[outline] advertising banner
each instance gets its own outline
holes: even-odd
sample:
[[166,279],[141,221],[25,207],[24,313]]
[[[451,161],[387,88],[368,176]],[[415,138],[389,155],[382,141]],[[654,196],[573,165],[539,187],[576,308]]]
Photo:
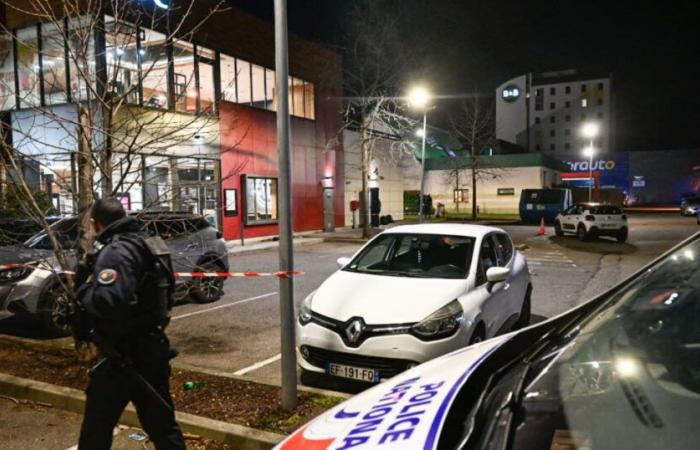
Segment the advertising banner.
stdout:
[[[611,153],[595,155],[592,161],[592,171],[600,174],[600,184],[601,188],[612,187],[620,188],[629,193],[629,154],[626,152]],[[589,172],[589,159],[579,155],[561,154],[555,154],[554,157],[570,166],[570,172],[586,174]]]

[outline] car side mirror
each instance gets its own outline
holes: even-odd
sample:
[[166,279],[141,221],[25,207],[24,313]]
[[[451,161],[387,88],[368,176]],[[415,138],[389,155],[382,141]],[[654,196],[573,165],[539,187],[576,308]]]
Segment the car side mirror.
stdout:
[[506,267],[492,267],[487,270],[486,274],[486,278],[488,282],[492,284],[505,281],[510,273],[510,269]]
[[351,258],[347,257],[341,257],[337,259],[337,264],[338,264],[340,268],[342,268],[349,264],[351,260]]

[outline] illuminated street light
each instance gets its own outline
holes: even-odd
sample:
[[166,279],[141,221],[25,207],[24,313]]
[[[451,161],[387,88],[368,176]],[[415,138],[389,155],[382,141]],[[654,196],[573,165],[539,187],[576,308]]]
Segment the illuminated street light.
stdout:
[[420,194],[419,192],[419,218],[420,222],[424,219],[423,202],[425,163],[425,154],[427,127],[427,107],[431,97],[428,91],[422,87],[414,87],[409,93],[408,97],[409,105],[414,108],[423,110],[423,127],[416,132],[416,135],[422,138],[421,165]]
[[581,130],[582,136],[590,140],[589,146],[583,149],[583,155],[589,158],[589,190],[588,201],[591,202],[592,200],[592,186],[593,182],[592,175],[592,165],[593,157],[595,153],[594,143],[594,139],[598,136],[600,129],[598,123],[594,122],[587,122],[582,125]]

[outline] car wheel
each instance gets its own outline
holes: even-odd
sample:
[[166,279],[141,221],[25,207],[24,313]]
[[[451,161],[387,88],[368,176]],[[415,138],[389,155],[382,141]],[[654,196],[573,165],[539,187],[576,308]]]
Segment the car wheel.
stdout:
[[[189,293],[192,299],[198,303],[211,303],[221,298],[223,291],[224,277],[201,277],[195,279],[190,286]],[[222,268],[216,261],[210,261],[196,267],[195,271],[202,272],[217,272],[222,270]]]
[[586,241],[588,238],[588,234],[586,230],[584,225],[580,224],[577,229],[577,238],[581,241]]
[[513,331],[521,329],[526,327],[530,324],[531,316],[531,293],[532,289],[531,286],[528,286],[527,290],[520,313],[519,317],[517,321],[513,327]]
[[555,223],[555,235],[558,236],[563,236],[564,233],[562,229],[560,221],[557,220]]
[[60,280],[56,279],[42,292],[39,304],[39,317],[45,329],[53,334],[63,336],[67,336],[71,334],[70,315],[70,305],[71,299],[67,289],[67,284],[61,282]]
[[627,240],[628,236],[628,230],[627,228],[623,228],[618,234],[616,237],[617,241],[621,243],[625,242]]
[[485,340],[485,333],[484,328],[482,323],[479,323],[470,339],[469,344],[470,345],[475,344],[481,342]]

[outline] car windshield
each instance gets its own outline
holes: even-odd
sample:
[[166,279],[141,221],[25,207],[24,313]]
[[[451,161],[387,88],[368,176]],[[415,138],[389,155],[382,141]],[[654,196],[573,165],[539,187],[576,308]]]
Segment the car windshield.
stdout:
[[700,279],[700,239],[696,239],[651,267],[625,287],[612,293],[602,306],[559,337],[557,344],[544,351],[528,368],[529,375],[519,396],[518,421],[509,428],[514,433],[511,448],[533,450],[557,448],[601,449],[618,448],[653,449],[661,448],[694,449],[700,437],[697,419],[700,414]]
[[622,210],[617,206],[605,205],[594,206],[590,207],[590,214],[614,215],[618,215],[622,214]]
[[343,269],[347,271],[394,276],[410,276],[430,278],[466,278],[470,266],[474,245],[474,238],[462,236],[429,234],[385,233],[372,241]]
[[[74,218],[67,218],[59,221],[50,226],[55,233],[60,245],[64,249],[72,249],[77,245],[78,233],[77,220]],[[52,246],[50,240],[45,232],[41,231],[24,242],[24,246],[35,249],[47,250],[51,250]]]

